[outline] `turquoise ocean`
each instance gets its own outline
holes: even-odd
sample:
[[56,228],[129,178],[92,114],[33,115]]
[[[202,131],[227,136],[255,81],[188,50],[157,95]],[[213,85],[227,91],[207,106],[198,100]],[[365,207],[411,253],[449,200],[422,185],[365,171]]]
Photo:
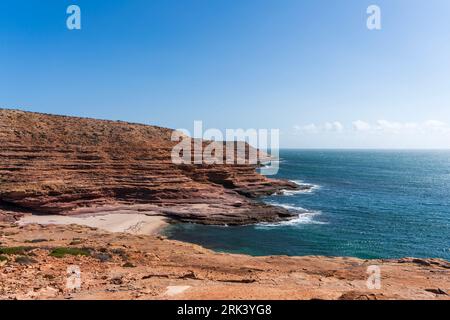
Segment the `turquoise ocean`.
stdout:
[[373,150],[280,150],[280,171],[275,177],[291,180],[299,184],[309,184],[313,188],[308,192],[289,192],[260,199],[265,202],[287,208],[297,216],[295,220],[274,224],[262,224],[238,227],[222,227],[180,223],[172,225],[164,231],[169,238],[195,243],[217,251],[255,255],[281,255],[302,256],[306,255],[349,256],[363,258],[427,257],[450,259],[450,151],[423,151],[407,150],[397,151]]

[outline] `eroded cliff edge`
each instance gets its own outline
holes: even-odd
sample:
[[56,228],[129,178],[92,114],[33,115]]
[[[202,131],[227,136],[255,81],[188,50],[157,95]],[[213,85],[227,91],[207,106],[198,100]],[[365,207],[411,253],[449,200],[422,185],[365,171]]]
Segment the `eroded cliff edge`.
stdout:
[[185,222],[237,225],[264,221],[272,222],[290,218],[291,214],[285,209],[266,205],[256,200],[258,196],[276,193],[284,189],[296,189],[296,185],[289,181],[269,179],[256,172],[256,165],[176,165],[171,162],[171,150],[177,142],[171,141],[172,129],[131,123],[52,115],[0,109],[0,219],[12,221],[24,213],[59,214],[65,215],[106,211],[139,212],[150,214],[160,214]]
[[[340,257],[256,257],[217,253],[195,245],[166,239],[162,237],[134,235],[123,233],[111,233],[77,225],[63,226],[51,225],[47,226],[33,225],[18,226],[16,223],[0,223],[0,299],[210,299],[346,299],[380,300],[391,299],[450,299],[450,263],[443,260],[410,258],[387,260],[368,260]],[[80,287],[68,288],[68,266],[78,266],[81,274]],[[367,286],[370,266],[378,266],[381,272],[380,287],[372,288]]]

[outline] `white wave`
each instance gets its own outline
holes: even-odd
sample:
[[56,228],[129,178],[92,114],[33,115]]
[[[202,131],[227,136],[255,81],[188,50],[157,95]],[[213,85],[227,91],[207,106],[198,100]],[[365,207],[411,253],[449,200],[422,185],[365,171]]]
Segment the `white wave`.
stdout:
[[297,217],[292,219],[275,223],[260,223],[256,225],[256,228],[262,229],[267,228],[281,227],[288,226],[292,226],[310,224],[325,224],[325,222],[318,221],[313,218],[321,214],[322,213],[318,212],[312,211],[314,212],[307,212],[299,214],[298,215]]
[[285,159],[281,158],[276,158],[278,159],[274,159],[270,161],[269,162],[269,163],[274,162],[282,163],[286,163],[287,161]]
[[281,190],[282,194],[286,196],[291,196],[297,194],[311,193],[321,188],[320,187],[319,185],[318,185],[306,183],[300,180],[290,180],[290,182],[292,182],[296,184],[301,187],[307,187],[307,189],[293,190]]
[[327,224],[324,222],[318,221],[314,219],[314,218],[322,213],[319,211],[310,211],[304,208],[297,206],[289,204],[283,204],[276,202],[272,201],[267,203],[272,205],[281,207],[298,214],[295,218],[288,220],[275,223],[261,223],[257,224],[257,228],[268,228],[284,226],[292,226],[306,224]]
[[266,202],[271,205],[280,207],[284,208],[288,210],[300,212],[309,212],[308,210],[298,206],[287,204],[283,204],[273,201]]

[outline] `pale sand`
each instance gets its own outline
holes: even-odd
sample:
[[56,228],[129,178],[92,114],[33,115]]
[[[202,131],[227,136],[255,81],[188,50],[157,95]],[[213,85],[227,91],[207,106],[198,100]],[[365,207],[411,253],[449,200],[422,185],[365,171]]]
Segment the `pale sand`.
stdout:
[[122,232],[134,234],[145,235],[157,234],[161,229],[168,225],[167,218],[160,216],[150,216],[142,214],[113,214],[96,215],[72,216],[40,215],[31,215],[25,216],[18,221],[19,225],[33,224],[50,225],[48,224],[65,225],[75,224],[92,227],[111,232]]
[[174,296],[180,294],[184,292],[190,288],[192,287],[190,286],[168,286],[166,291],[165,294],[165,295],[170,296]]

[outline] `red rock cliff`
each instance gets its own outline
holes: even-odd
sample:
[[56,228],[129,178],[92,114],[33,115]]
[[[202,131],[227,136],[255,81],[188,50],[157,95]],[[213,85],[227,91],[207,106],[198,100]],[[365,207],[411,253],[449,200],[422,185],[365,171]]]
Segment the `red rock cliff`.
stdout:
[[0,110],[0,218],[10,218],[26,212],[53,214],[71,214],[109,210],[125,210],[160,213],[182,221],[196,222],[208,224],[244,224],[262,221],[276,221],[290,217],[290,213],[283,209],[265,205],[253,199],[257,196],[275,193],[283,189],[295,189],[295,185],[287,181],[269,179],[255,172],[255,165],[174,165],[171,160],[171,151],[175,143],[170,140],[173,130],[164,128],[139,124],[33,113],[13,110]]

